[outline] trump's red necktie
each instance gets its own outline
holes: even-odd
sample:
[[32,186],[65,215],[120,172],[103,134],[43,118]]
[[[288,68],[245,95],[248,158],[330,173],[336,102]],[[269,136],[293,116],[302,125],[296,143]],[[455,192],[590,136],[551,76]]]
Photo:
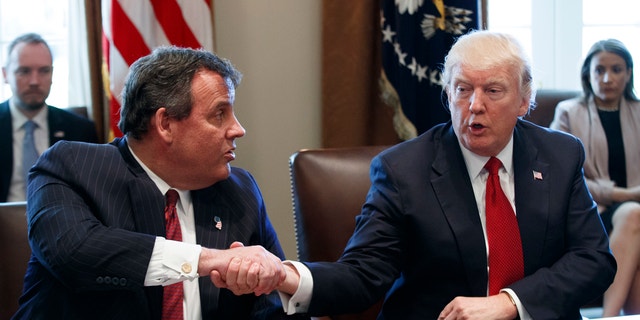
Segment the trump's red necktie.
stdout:
[[[164,287],[162,311],[162,320],[183,320],[183,282],[178,282],[178,283],[170,285]],[[181,231],[176,206],[179,195],[177,191],[173,189],[169,189],[166,194],[165,218],[166,228],[166,238],[171,240],[182,241]]]
[[492,156],[485,166],[489,173],[486,185],[486,228],[488,240],[489,252],[488,256],[489,266],[489,295],[497,294],[503,288],[524,277],[524,271],[522,247],[520,234],[516,216],[510,204],[501,187],[498,172],[502,164],[497,158]]

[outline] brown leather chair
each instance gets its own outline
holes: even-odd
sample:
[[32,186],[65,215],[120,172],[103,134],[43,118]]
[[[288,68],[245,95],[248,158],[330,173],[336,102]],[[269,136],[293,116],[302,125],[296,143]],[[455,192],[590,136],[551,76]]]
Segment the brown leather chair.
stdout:
[[[359,214],[370,186],[369,173],[369,166],[372,158],[388,146],[368,146],[348,148],[302,150],[290,156],[290,174],[298,258],[302,261],[336,261],[340,256],[354,230],[355,224],[355,216]],[[326,317],[322,319],[360,320],[375,319],[381,307],[381,302],[362,313]]]
[[535,100],[536,102],[536,107],[527,115],[523,118],[541,126],[548,127],[553,120],[556,106],[560,101],[570,99],[580,95],[582,91],[568,90],[541,89],[537,91]]
[[70,106],[72,107],[67,107],[66,110],[81,116],[85,118],[89,118],[88,112],[88,108],[85,106]]
[[26,202],[6,202],[0,204],[0,319],[8,319],[16,312],[18,305],[18,299],[21,294],[23,286],[23,281],[31,251],[28,241],[27,234],[26,209]]

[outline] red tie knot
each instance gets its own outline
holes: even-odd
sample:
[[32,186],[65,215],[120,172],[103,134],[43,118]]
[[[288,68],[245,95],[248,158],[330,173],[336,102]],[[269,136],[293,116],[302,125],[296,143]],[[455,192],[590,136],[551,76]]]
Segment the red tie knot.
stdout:
[[179,195],[177,191],[173,189],[169,189],[166,194],[166,206],[169,207],[174,207],[176,206]]
[[494,175],[498,174],[499,169],[502,167],[502,163],[499,159],[495,157],[491,157],[487,162],[483,168],[487,169],[490,175]]

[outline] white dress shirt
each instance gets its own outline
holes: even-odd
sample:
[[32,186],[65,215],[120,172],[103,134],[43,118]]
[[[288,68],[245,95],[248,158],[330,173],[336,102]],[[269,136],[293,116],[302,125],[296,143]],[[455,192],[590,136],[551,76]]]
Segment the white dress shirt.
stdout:
[[[13,150],[13,168],[7,201],[11,202],[16,201],[26,201],[26,196],[25,192],[26,186],[26,182],[23,173],[22,163],[23,141],[25,134],[24,123],[29,120],[14,104],[10,98],[9,106],[12,122]],[[36,149],[39,155],[43,153],[50,145],[49,136],[49,128],[47,118],[49,108],[45,107],[32,119],[37,125],[34,131],[34,140]]]
[[[485,239],[485,245],[488,254],[488,245],[486,231],[485,194],[488,171],[484,167],[489,158],[476,155],[461,145],[460,145],[476,200]],[[294,266],[300,275],[300,282],[297,291],[291,296],[279,292],[283,305],[286,314],[303,313],[307,311],[312,297],[313,283],[313,279],[309,270],[304,264],[293,261],[285,261]],[[499,172],[501,186],[515,213],[515,189],[512,158],[513,150],[513,136],[507,145],[497,156],[503,165]],[[521,320],[528,320],[532,319],[513,290],[507,288],[500,290],[511,296],[516,305]],[[488,282],[487,284],[487,294],[488,292]]]
[[[163,237],[157,237],[147,271],[144,284],[146,286],[170,285],[182,281],[184,289],[184,298],[183,303],[184,319],[197,320],[202,318],[197,269],[201,250],[201,246],[196,243],[196,238],[194,212],[190,191],[173,188],[179,192],[179,200],[176,206],[181,227],[182,241],[167,240]],[[162,194],[166,193],[171,187],[153,172],[137,157],[130,147],[129,149],[134,157],[158,188]]]

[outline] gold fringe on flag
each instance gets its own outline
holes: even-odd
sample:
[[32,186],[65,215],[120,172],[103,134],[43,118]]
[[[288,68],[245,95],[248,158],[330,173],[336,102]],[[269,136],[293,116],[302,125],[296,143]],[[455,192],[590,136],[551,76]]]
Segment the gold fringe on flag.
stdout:
[[393,122],[393,126],[398,136],[402,140],[408,140],[417,137],[417,130],[415,126],[405,115],[402,109],[402,106],[397,92],[393,86],[389,81],[384,70],[382,70],[379,82],[379,86],[381,94],[381,99],[390,107],[394,110]]

